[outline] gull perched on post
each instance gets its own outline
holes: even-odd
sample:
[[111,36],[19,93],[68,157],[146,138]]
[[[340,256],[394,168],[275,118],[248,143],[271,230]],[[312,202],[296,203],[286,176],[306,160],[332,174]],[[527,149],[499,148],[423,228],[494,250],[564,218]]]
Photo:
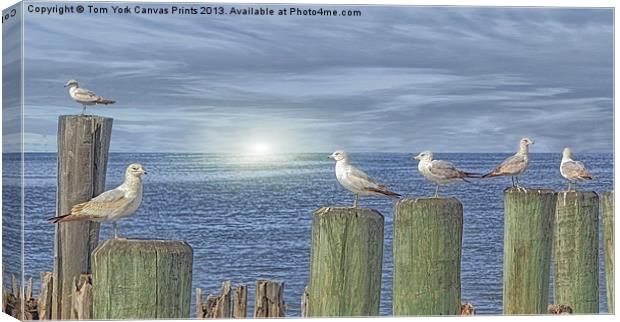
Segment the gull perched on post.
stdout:
[[85,113],[87,105],[95,105],[99,104],[106,105],[115,103],[115,101],[106,99],[89,90],[84,88],[80,88],[76,80],[69,80],[65,85],[65,87],[69,88],[69,94],[72,99],[77,102],[83,105],[81,116]]
[[336,161],[335,171],[338,182],[345,188],[355,194],[353,208],[357,208],[359,195],[366,196],[383,196],[393,198],[400,198],[399,194],[389,191],[384,185],[375,183],[367,174],[350,164],[346,152],[339,150],[334,152],[328,157]]
[[501,176],[511,176],[512,182],[512,186],[520,189],[526,190],[519,185],[518,176],[522,174],[527,168],[529,162],[528,153],[528,146],[535,143],[534,141],[528,138],[522,138],[520,141],[519,149],[516,154],[506,159],[498,166],[490,172],[482,176],[482,178]]
[[592,180],[592,178],[582,162],[572,160],[572,154],[571,150],[566,146],[563,151],[563,156],[560,167],[560,172],[562,176],[568,180],[568,191],[570,191],[571,186],[571,182],[574,183],[573,189],[576,190],[576,182],[579,181]]
[[105,192],[87,202],[81,203],[72,207],[70,214],[54,217],[47,219],[52,223],[59,223],[73,221],[83,221],[88,220],[98,222],[112,222],[115,240],[119,238],[116,222],[120,219],[131,215],[137,210],[141,203],[143,191],[141,176],[147,173],[141,164],[131,164],[126,168],[124,181],[121,185],[114,189]]
[[455,167],[451,162],[439,160],[433,160],[433,153],[430,151],[425,151],[411,158],[419,161],[418,166],[419,172],[428,180],[436,184],[436,188],[434,196],[436,199],[438,196],[439,188],[440,184],[445,184],[457,180],[468,182],[467,178],[475,178],[479,176],[473,173],[465,172]]

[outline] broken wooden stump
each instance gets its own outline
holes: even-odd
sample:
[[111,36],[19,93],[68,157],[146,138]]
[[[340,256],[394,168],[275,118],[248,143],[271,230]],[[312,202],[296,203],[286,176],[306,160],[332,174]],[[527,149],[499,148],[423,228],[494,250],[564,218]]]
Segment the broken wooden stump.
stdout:
[[73,292],[71,298],[71,319],[80,320],[89,320],[93,318],[92,311],[93,300],[92,293],[92,280],[90,274],[84,274],[77,278],[77,276],[74,280],[74,287]]
[[202,294],[202,290],[199,288],[196,289],[196,297],[197,319],[231,318],[231,281],[223,281],[219,294],[217,295],[208,294],[205,301],[203,303]]
[[232,318],[245,319],[247,316],[247,288],[245,284],[241,284],[236,286],[233,293],[232,314]]
[[267,317],[284,317],[285,313],[285,304],[283,295],[284,283],[274,282],[266,280],[258,280],[256,283],[256,293],[254,311],[254,318]]

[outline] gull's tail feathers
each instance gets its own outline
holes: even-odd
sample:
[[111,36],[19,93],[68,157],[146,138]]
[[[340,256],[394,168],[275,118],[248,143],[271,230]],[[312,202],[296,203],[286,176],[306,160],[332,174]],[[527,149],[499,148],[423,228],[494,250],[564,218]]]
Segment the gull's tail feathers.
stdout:
[[74,221],[84,221],[92,219],[90,218],[92,217],[83,216],[79,216],[72,214],[66,214],[68,215],[63,215],[55,217],[48,218],[47,220],[48,222],[53,224],[65,222]]
[[104,105],[113,104],[116,102],[113,100],[106,99],[102,97],[98,97],[96,104],[102,104]]
[[367,188],[368,191],[374,192],[378,194],[386,196],[386,197],[398,199],[401,198],[401,195],[397,193],[391,191],[387,189],[388,188],[384,185],[379,185],[378,188]]
[[500,173],[494,170],[494,171],[488,173],[481,176],[481,178],[486,178],[495,177],[500,175]]
[[467,182],[471,183],[472,182],[466,179],[477,179],[484,178],[483,174],[470,172],[461,171],[460,174],[459,178],[464,181]]

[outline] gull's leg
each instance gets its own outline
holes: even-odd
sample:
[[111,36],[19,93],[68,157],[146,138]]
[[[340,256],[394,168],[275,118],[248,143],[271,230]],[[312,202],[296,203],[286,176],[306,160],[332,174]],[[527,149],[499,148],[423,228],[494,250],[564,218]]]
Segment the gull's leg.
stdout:
[[526,188],[521,186],[519,183],[518,176],[515,177],[516,183],[516,187],[521,191],[525,192],[527,190]]
[[118,229],[117,225],[115,221],[113,221],[112,224],[113,225],[114,237],[116,239],[118,239]]
[[438,198],[439,184],[436,184],[436,189],[435,191],[434,198]]
[[576,191],[576,187],[577,181],[574,181],[572,185],[573,187],[573,191]]
[[86,106],[87,105],[83,104],[83,108],[81,114],[82,115],[84,115],[86,110]]
[[570,188],[571,184],[570,180],[567,180],[567,190],[565,191],[570,191]]
[[511,176],[512,186],[513,187],[515,187],[515,183],[514,176]]
[[354,199],[354,201],[353,208],[357,208],[358,206],[358,198],[359,196],[356,192]]

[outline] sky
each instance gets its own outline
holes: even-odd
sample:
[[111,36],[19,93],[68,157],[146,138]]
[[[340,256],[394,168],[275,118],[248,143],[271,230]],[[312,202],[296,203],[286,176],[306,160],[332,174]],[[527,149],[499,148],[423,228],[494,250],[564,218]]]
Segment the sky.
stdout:
[[[49,15],[25,14],[25,151],[56,151],[57,116],[80,113],[80,105],[71,101],[63,84],[73,78],[82,86],[118,102],[111,106],[90,108],[91,113],[115,118],[110,151],[123,152],[289,153],[300,152],[330,152],[339,148],[352,152],[417,152],[425,149],[441,152],[514,152],[521,137],[528,136],[535,141],[532,152],[559,152],[567,145],[577,152],[611,152],[613,148],[613,11],[609,9],[343,6],[362,11],[362,17],[244,16],[97,15],[81,14]],[[289,6],[270,6],[277,9]]]

